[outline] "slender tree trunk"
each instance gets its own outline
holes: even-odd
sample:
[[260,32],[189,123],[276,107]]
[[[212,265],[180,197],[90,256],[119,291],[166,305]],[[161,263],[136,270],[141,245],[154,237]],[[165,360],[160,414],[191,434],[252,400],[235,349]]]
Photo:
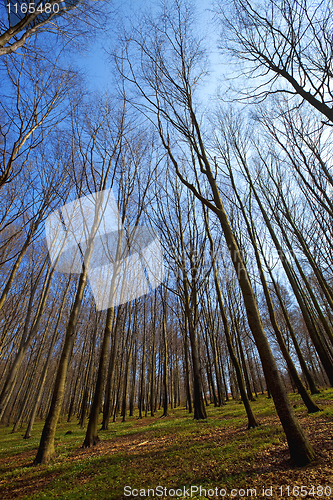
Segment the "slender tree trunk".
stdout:
[[132,359],[133,345],[134,344],[133,339],[134,333],[132,333],[131,337],[129,340],[129,344],[125,369],[124,376],[123,394],[122,409],[121,413],[123,418],[122,417],[122,422],[126,422],[126,409],[127,405],[128,387],[130,369],[131,359]]
[[236,187],[232,172],[230,172],[231,182],[243,215],[252,246],[254,250],[258,270],[265,297],[271,323],[281,351],[286,362],[290,374],[310,414],[320,410],[306,390],[298,374],[287,348],[276,318],[273,304],[262,266],[254,230],[254,225],[252,217],[250,222],[245,211],[245,209]]
[[129,416],[134,416],[134,404],[135,394],[136,382],[137,362],[137,340],[135,337],[134,346],[134,350],[132,364],[132,371],[131,386],[130,391],[129,410]]
[[156,375],[156,355],[155,351],[156,333],[156,293],[155,291],[154,310],[154,318],[152,336],[153,336],[152,340],[151,359],[151,380],[150,387],[151,385],[150,398],[150,411],[151,417],[154,417],[155,409],[155,397]]
[[215,257],[215,251],[213,239],[210,232],[208,219],[206,209],[207,208],[203,207],[206,231],[209,239],[211,252],[211,257],[213,266],[214,280],[218,303],[224,327],[224,331],[231,360],[236,373],[237,381],[243,403],[247,414],[248,422],[248,428],[253,428],[259,426],[251,407],[249,400],[247,396],[240,365],[236,355],[232,341],[228,320],[224,305],[221,288],[220,287],[218,274]]
[[141,364],[140,386],[138,401],[139,416],[139,419],[142,419],[142,414],[144,402],[145,380],[145,363],[146,341],[146,327],[145,323],[146,311],[146,298],[144,301],[144,314],[143,335],[142,353]]
[[188,351],[188,343],[187,324],[187,320],[185,315],[185,329],[183,330],[184,346],[184,353],[185,375],[185,384],[188,407],[189,414],[190,412],[191,414],[193,410],[192,407],[192,400],[191,395],[189,366]]
[[166,323],[166,312],[165,310],[166,306],[163,302],[163,310],[162,327],[164,347],[163,370],[163,413],[162,417],[168,417],[168,385],[167,380],[168,352],[167,334]]
[[[46,336],[47,335],[50,322],[53,311],[51,311],[46,324],[45,329],[40,345],[36,359],[34,363],[34,368],[31,372],[25,393],[23,397],[23,403],[21,406],[20,410],[13,428],[12,433],[16,432],[20,422],[24,415],[26,408],[29,402],[31,404],[30,398],[30,394],[33,388],[32,380],[38,370],[39,362],[43,348],[45,347],[44,344]],[[28,374],[28,369],[27,372]]]
[[[108,376],[105,393],[105,400],[103,412],[103,417],[102,426],[101,430],[109,430],[109,423],[112,410],[111,392],[113,387],[116,361],[116,356],[118,344],[118,332],[121,325],[121,320],[124,307],[125,306],[119,305],[116,319],[114,325],[112,329],[113,334],[108,371]],[[126,314],[123,320],[125,323],[126,318]],[[126,310],[127,313],[127,307]]]
[[75,299],[70,315],[69,321],[67,327],[63,349],[60,360],[56,378],[54,388],[51,404],[43,429],[38,451],[33,464],[47,464],[54,455],[54,441],[56,429],[60,414],[64,396],[66,378],[70,359],[75,339],[75,329],[77,322],[87,278],[87,273],[85,265],[83,271],[80,277]]
[[248,172],[247,172],[251,187],[272,239],[279,254],[281,261],[301,310],[305,322],[312,341],[317,351],[332,386],[333,384],[333,367],[330,359],[323,347],[317,332],[304,302],[299,288],[288,263],[285,257],[285,255],[274,231],[267,214],[254,187]]
[[100,355],[100,359],[96,384],[94,396],[90,412],[90,415],[85,439],[83,443],[83,448],[93,446],[99,442],[98,431],[98,420],[100,408],[102,401],[102,397],[104,388],[105,374],[108,353],[109,351],[109,346],[111,335],[113,316],[113,309],[111,306],[107,311],[106,326],[105,324],[104,335]]
[[[309,371],[302,352],[299,345],[287,311],[285,306],[281,295],[276,282],[274,278],[270,267],[269,266],[264,256],[266,266],[269,270],[270,278],[273,284],[275,292],[278,298],[282,311],[287,327],[292,339],[303,373],[309,385],[310,390],[312,395],[320,392],[317,388],[314,381],[312,376]],[[264,255],[262,251],[262,255]]]
[[97,332],[100,318],[98,314],[95,314],[94,324],[93,329],[93,333],[89,351],[88,364],[85,377],[84,384],[84,390],[81,405],[79,417],[79,424],[81,429],[83,429],[85,420],[87,414],[88,406],[89,395],[91,391],[91,383],[94,358],[96,348],[96,344]]
[[35,318],[31,322],[31,318],[33,311],[33,302],[37,289],[39,277],[43,272],[49,259],[46,258],[33,287],[32,288],[29,300],[28,310],[20,343],[13,363],[8,374],[0,396],[0,421],[1,421],[15,386],[16,380],[22,363],[32,340],[38,332],[38,328],[44,311],[47,297],[49,292],[54,270],[50,271],[45,279]]
[[86,336],[84,340],[84,342],[80,358],[78,369],[74,368],[75,378],[74,376],[75,380],[74,387],[72,395],[70,399],[70,403],[69,408],[67,422],[70,422],[73,414],[74,413],[74,409],[77,392],[79,381],[82,380],[82,367],[86,357],[85,355],[86,347],[88,336]]
[[[255,297],[246,268],[234,236],[226,213],[222,203],[217,185],[208,161],[204,156],[204,161],[208,180],[212,189],[215,205],[218,210],[217,214],[228,246],[242,293],[247,314],[248,322],[256,343],[263,367],[274,401],[276,409],[287,438],[290,454],[293,461],[298,465],[304,465],[309,463],[315,459],[315,453],[307,437],[303,431],[292,409],[285,390],[274,358],[263,327]],[[195,122],[197,130],[200,130],[196,122]]]

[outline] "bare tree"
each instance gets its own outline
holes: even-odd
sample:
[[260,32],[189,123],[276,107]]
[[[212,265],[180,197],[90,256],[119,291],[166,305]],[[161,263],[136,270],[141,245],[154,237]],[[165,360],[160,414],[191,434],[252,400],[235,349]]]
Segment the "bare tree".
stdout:
[[[191,32],[193,25],[190,5],[177,1],[169,8],[163,7],[161,17],[146,19],[146,23],[125,36],[121,51],[116,57],[117,65],[123,77],[133,85],[145,102],[144,111],[154,117],[161,141],[177,175],[202,203],[216,214],[229,249],[231,259],[235,269],[244,301],[248,322],[258,349],[266,378],[274,400],[276,408],[286,435],[292,459],[301,466],[315,459],[314,449],[298,423],[290,404],[263,327],[251,281],[229,221],[223,202],[223,192],[219,187],[217,179],[217,165],[209,156],[204,135],[196,110],[194,99],[195,89],[203,74],[202,60],[203,52],[201,43]],[[202,196],[198,191],[199,175],[206,180],[209,187],[209,197]],[[181,141],[183,152],[179,150],[176,141]],[[193,182],[190,176],[191,167],[192,173]],[[187,150],[185,155],[184,150],[187,145]]]
[[[115,167],[114,163],[123,137],[124,125],[124,110],[120,109],[120,114],[115,119],[110,112],[110,104],[109,100],[104,100],[98,110],[98,117],[94,117],[90,112],[89,107],[83,111],[85,118],[84,125],[78,122],[78,114],[73,115],[73,124],[79,127],[78,140],[79,157],[82,161],[83,169],[78,170],[84,175],[80,177],[81,181],[76,187],[80,192],[76,194],[82,195],[85,183],[87,192],[100,190],[102,191],[111,186]],[[60,361],[50,407],[43,430],[38,451],[35,459],[34,464],[47,463],[54,454],[54,437],[63,401],[68,367],[75,339],[75,331],[80,311],[87,280],[87,273],[93,250],[93,241],[101,222],[102,198],[96,204],[92,226],[90,230],[89,244],[84,253],[84,262],[71,312],[67,326],[64,345]],[[102,169],[97,168],[96,164],[90,161],[96,149],[99,151]],[[108,132],[104,135],[103,125]],[[93,118],[97,118],[95,124]]]
[[[227,3],[223,0],[217,2],[217,12],[222,24],[221,48],[241,63],[243,72],[247,74],[247,83],[244,87],[243,97],[261,101],[270,94],[283,92],[287,95],[300,97],[294,104],[305,101],[322,114],[323,119],[331,125],[333,121],[332,100],[332,57],[332,5],[324,0],[317,2],[309,0],[285,0],[278,2],[255,3],[248,0],[233,0]],[[258,86],[254,89],[249,87],[250,78],[258,77]],[[239,88],[237,92],[242,92]]]
[[56,62],[50,57],[48,61],[40,61],[37,57],[31,58],[26,50],[22,55],[4,59],[1,64],[4,68],[5,77],[3,83],[6,88],[6,93],[2,98],[0,104],[1,115],[0,132],[1,141],[0,150],[1,154],[0,173],[0,188],[6,183],[11,182],[23,169],[27,167],[34,150],[40,146],[45,140],[53,140],[51,133],[64,119],[68,114],[70,102],[69,98],[74,97],[72,93],[74,87],[80,93],[77,74],[71,70],[58,68]]
[[[125,228],[126,234],[121,229],[116,245],[116,252],[112,249],[108,249],[113,268],[113,272],[110,287],[111,300],[108,308],[100,359],[95,391],[86,436],[82,447],[89,447],[96,444],[99,440],[97,428],[100,407],[102,402],[106,373],[107,359],[109,351],[114,311],[114,300],[117,277],[122,261],[133,244],[137,228],[147,202],[146,198],[151,182],[153,169],[151,165],[151,158],[149,146],[143,142],[141,134],[136,138],[130,135],[127,139],[123,136],[117,159],[117,176],[115,169],[114,174],[118,184],[118,206],[121,216],[121,223]],[[131,343],[125,370],[129,370],[129,365],[132,353],[133,343]],[[127,387],[129,371],[124,379]],[[128,284],[122,283],[118,286],[128,286]],[[145,173],[143,177],[142,170],[145,166]]]

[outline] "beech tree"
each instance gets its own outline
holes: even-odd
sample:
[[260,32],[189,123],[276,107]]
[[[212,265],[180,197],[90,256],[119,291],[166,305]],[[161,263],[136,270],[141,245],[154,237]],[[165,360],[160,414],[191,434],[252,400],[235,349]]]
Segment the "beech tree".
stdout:
[[[88,193],[93,189],[97,191],[103,191],[108,187],[112,187],[117,155],[123,137],[124,125],[124,109],[120,109],[114,118],[110,108],[111,102],[107,100],[101,100],[98,110],[98,116],[92,114],[88,106],[81,110],[85,119],[84,123],[78,121],[81,111],[76,110],[73,119],[74,130],[79,126],[78,143],[78,156],[76,160],[79,166],[73,170],[75,178],[78,174],[81,182],[76,185],[76,194],[82,196],[85,188]],[[38,451],[33,464],[48,463],[54,454],[54,437],[63,401],[68,367],[75,340],[75,328],[78,320],[87,280],[87,272],[93,249],[93,240],[101,221],[101,207],[102,199],[96,204],[93,222],[90,232],[89,244],[84,253],[84,264],[81,272],[66,331],[65,339],[55,383],[50,407],[43,430]],[[96,149],[100,155],[100,161],[103,167],[100,172],[95,163],[90,162]],[[109,132],[104,134],[105,129]]]
[[[208,208],[216,214],[229,249],[232,262],[234,266],[242,293],[248,321],[260,355],[265,375],[279,416],[286,435],[292,459],[299,465],[311,462],[316,457],[312,446],[297,421],[290,404],[263,327],[251,281],[230,224],[223,202],[223,192],[219,187],[217,179],[217,163],[209,155],[195,104],[195,89],[204,74],[202,43],[192,34],[193,22],[190,5],[182,2],[175,2],[171,8],[164,7],[159,18],[146,18],[139,28],[134,28],[130,34],[124,36],[121,51],[115,54],[117,66],[123,78],[134,87],[144,101],[144,112],[153,116],[161,141],[177,175],[188,189]],[[206,180],[209,187],[209,198],[201,195],[197,187],[199,175]],[[176,146],[177,139],[187,146],[187,156]],[[174,132],[170,135],[170,126]]]
[[[126,233],[121,230],[116,245],[116,251],[113,258],[113,249],[109,249],[110,255],[110,261],[113,265],[113,273],[110,288],[111,297],[117,295],[113,289],[116,285],[118,270],[123,260],[133,245],[133,241],[138,224],[142,220],[141,216],[147,201],[146,197],[151,183],[153,169],[151,165],[151,151],[148,145],[143,143],[141,133],[137,138],[133,137],[123,138],[117,159],[117,169],[114,173],[118,186],[118,206],[121,216],[121,223],[125,228]],[[113,305],[116,299],[112,298],[112,304],[108,307],[98,373],[95,392],[90,414],[87,431],[83,447],[89,447],[96,444],[99,440],[97,428],[100,408],[103,396],[107,362],[111,337],[114,309],[117,304]],[[127,390],[129,369],[133,346],[133,339],[131,336],[131,347],[127,354],[125,384]],[[129,283],[121,283],[120,286],[128,287]],[[145,167],[145,176],[141,171]]]
[[[333,123],[332,100],[332,74],[331,69],[333,57],[331,36],[332,28],[332,5],[324,0],[317,2],[309,0],[284,0],[280,2],[270,2],[262,3],[245,0],[233,0],[229,2],[219,0],[216,11],[221,23],[221,34],[220,47],[223,52],[230,55],[241,67],[242,72],[247,74],[246,84],[240,92],[242,98],[261,101],[271,94],[282,93],[287,96],[296,97],[293,104],[305,101],[321,114],[323,120],[329,124]],[[250,79],[255,86],[249,86]]]
[[[7,92],[2,97],[0,103],[1,118],[0,131],[1,144],[0,188],[6,183],[11,182],[22,170],[28,166],[34,151],[44,140],[51,139],[51,133],[65,118],[68,113],[70,104],[75,105],[73,89],[80,93],[78,82],[78,75],[72,70],[57,67],[57,60],[52,56],[46,61],[30,56],[26,50],[22,55],[15,55],[10,58],[6,57],[0,64],[2,66],[4,78],[2,83]],[[69,101],[72,96],[72,104]]]
[[[191,349],[193,396],[194,418],[199,420],[207,418],[202,395],[202,381],[198,340],[199,314],[199,293],[205,278],[202,266],[206,243],[203,228],[200,227],[199,216],[195,199],[191,193],[184,192],[183,187],[178,179],[174,177],[167,165],[164,177],[159,176],[157,187],[158,194],[154,216],[154,222],[161,234],[164,247],[172,265],[172,280],[176,280],[172,289],[179,297],[184,313],[184,321],[186,326],[184,348],[190,345]],[[168,186],[167,190],[163,188],[163,178]]]
[[247,393],[246,392],[244,380],[239,360],[237,357],[233,343],[226,311],[224,304],[224,299],[222,293],[216,259],[214,243],[210,230],[206,207],[203,207],[205,218],[206,229],[210,243],[211,249],[211,255],[213,266],[214,280],[216,291],[220,312],[222,318],[227,345],[230,357],[236,373],[237,381],[241,396],[248,418],[248,428],[253,428],[258,426],[258,423],[252,410]]
[[[183,0],[162,3],[160,10],[133,22],[133,27],[123,34],[114,55],[119,79],[118,96],[94,95],[92,101],[83,95],[78,74],[60,65],[62,45],[46,60],[44,49],[51,37],[46,30],[80,31],[82,27],[64,29],[79,14],[80,3],[62,16],[12,25],[1,62],[6,81],[0,109],[0,191],[0,418],[15,430],[26,424],[25,439],[30,438],[36,417],[45,420],[35,464],[47,464],[55,454],[55,432],[60,415],[86,429],[84,447],[94,446],[116,420],[126,421],[129,417],[167,416],[170,410],[184,404],[195,419],[206,419],[208,405],[219,406],[222,419],[225,400],[242,398],[245,424],[250,428],[259,424],[253,409],[259,392],[273,398],[294,463],[303,466],[315,459],[315,452],[293,413],[286,390],[299,391],[310,413],[319,410],[310,395],[333,383],[333,245],[331,240],[333,207],[331,166],[330,73],[324,65],[331,64],[329,30],[330,18],[322,1],[316,7],[304,0],[286,0],[279,4],[253,4],[245,0],[219,1],[225,39],[224,49],[249,70],[255,87],[250,115],[247,110],[222,112],[212,101],[204,109],[200,103],[208,69],[205,41],[197,37],[193,5]],[[120,261],[133,254],[133,233],[142,225],[158,235],[164,252],[166,276],[160,289],[122,304],[114,301],[112,277],[107,309],[98,311],[88,270],[94,252],[93,241],[99,224],[101,205],[97,205],[86,248],[79,246],[81,266],[77,275],[61,274],[45,243],[44,221],[52,211],[61,210],[66,203],[111,188],[115,192],[119,225],[114,248],[107,239],[102,244],[116,277]],[[241,77],[237,81],[243,90],[234,99],[250,99],[250,89]]]

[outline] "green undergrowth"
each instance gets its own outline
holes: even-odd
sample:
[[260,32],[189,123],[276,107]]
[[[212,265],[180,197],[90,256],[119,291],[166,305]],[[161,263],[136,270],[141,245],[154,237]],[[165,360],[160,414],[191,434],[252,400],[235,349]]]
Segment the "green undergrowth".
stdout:
[[[238,401],[230,401],[221,408],[207,407],[208,420],[196,422],[184,407],[170,410],[168,418],[160,418],[162,411],[157,412],[156,416],[138,420],[137,416],[127,418],[127,422],[110,423],[110,431],[100,431],[101,444],[82,453],[81,448],[86,429],[80,429],[76,420],[68,423],[64,418],[58,425],[56,436],[56,458],[47,466],[32,467],[32,463],[39,443],[43,422],[37,422],[31,439],[23,440],[24,428],[11,435],[11,427],[0,427],[0,498],[83,500],[116,500],[135,497],[124,496],[124,487],[139,488],[155,488],[160,485],[170,488],[182,488],[192,484],[207,488],[219,486],[229,488],[240,487],[251,472],[256,470],[256,457],[265,450],[269,450],[273,445],[285,443],[285,437],[277,420],[269,419],[276,414],[272,400],[262,395],[251,405],[262,426],[247,431],[247,421],[243,405]],[[322,401],[324,410],[307,418],[333,417],[332,408],[328,403],[333,399],[333,390],[327,390],[315,396],[315,400]],[[291,394],[290,398],[297,414],[305,414],[305,408],[297,394]],[[203,495],[191,498],[205,498]]]

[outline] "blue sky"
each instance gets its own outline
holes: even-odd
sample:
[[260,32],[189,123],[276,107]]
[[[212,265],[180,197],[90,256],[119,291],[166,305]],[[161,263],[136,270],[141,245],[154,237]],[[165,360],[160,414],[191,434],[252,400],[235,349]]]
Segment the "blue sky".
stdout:
[[[120,13],[111,17],[109,33],[105,34],[101,33],[96,39],[90,50],[85,54],[80,55],[77,59],[77,63],[85,72],[87,76],[87,85],[90,90],[105,90],[110,87],[110,81],[112,81],[111,66],[108,62],[108,56],[105,50],[114,42],[112,32],[116,38],[119,25],[119,16],[129,17],[133,21],[138,11],[144,12],[156,8],[157,4],[156,0],[117,0],[114,4],[117,12]],[[197,1],[195,2],[198,13],[198,17],[203,28],[203,33],[206,29],[210,36],[210,68],[211,74],[205,95],[209,100],[216,91],[219,80],[225,69],[222,63],[222,59],[218,52],[217,46],[218,32],[213,30],[213,25],[210,25],[212,15],[209,11],[212,7],[212,1],[208,0]]]

